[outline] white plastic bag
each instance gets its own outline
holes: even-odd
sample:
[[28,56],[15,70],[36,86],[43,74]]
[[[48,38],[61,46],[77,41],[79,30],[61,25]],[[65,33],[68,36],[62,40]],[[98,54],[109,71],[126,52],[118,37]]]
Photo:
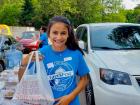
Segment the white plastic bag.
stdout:
[[29,70],[29,66],[31,62],[31,59],[33,55],[33,53],[32,53],[27,66],[25,71],[20,82],[17,86],[16,91],[14,95],[12,100],[17,103],[19,104],[17,105],[53,105],[54,101],[54,99],[50,84],[48,79],[46,71],[44,66],[43,61],[39,61],[39,56],[37,51],[35,51],[36,61],[35,61],[33,66],[35,66],[36,67],[31,67],[35,69],[34,71],[35,73],[31,75],[28,71]]

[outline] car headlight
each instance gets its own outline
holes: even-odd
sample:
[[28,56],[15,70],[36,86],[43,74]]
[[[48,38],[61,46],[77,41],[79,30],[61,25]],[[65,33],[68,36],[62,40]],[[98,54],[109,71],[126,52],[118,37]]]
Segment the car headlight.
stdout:
[[104,82],[111,85],[121,84],[124,85],[132,85],[130,78],[128,73],[117,71],[109,69],[100,68],[100,79]]
[[37,45],[37,41],[35,41],[31,43],[28,45],[33,45],[31,46]]

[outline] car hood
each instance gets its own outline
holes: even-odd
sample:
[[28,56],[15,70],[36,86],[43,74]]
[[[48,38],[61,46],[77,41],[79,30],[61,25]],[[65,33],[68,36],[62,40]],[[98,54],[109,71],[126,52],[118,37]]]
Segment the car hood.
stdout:
[[106,68],[107,68],[120,71],[130,73],[128,74],[135,75],[140,75],[140,50],[131,50],[127,51],[129,50],[125,51],[124,50],[118,51],[115,50],[111,51],[96,51],[94,52],[96,57],[102,61],[102,62]]
[[35,40],[29,39],[21,39],[19,42],[23,44],[28,44],[33,42]]

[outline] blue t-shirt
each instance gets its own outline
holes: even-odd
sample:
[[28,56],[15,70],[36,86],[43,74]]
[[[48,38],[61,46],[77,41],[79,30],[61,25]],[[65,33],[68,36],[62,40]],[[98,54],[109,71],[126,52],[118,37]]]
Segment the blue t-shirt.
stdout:
[[[81,76],[81,77],[89,73],[89,70],[83,58],[83,57],[82,53],[78,50],[72,51],[74,50],[65,49],[65,50],[61,52],[57,52],[53,50],[51,45],[47,46],[46,46],[40,49],[39,49],[41,53],[42,54],[44,55],[44,59],[43,60],[49,80],[54,96],[54,98],[58,98],[68,94],[72,92],[75,89],[77,85],[76,80],[76,75]],[[80,105],[80,104],[78,96],[68,105]]]
[[48,39],[47,32],[46,34],[45,32],[40,35],[40,40],[43,46],[46,45],[48,45]]

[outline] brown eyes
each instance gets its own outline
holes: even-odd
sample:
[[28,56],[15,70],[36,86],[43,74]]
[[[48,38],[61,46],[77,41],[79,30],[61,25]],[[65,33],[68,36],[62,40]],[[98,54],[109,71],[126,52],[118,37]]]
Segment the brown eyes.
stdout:
[[[55,31],[51,32],[56,35],[58,35],[59,33],[60,32]],[[66,35],[68,33],[64,32],[61,32],[60,34],[62,35]]]
[[67,32],[62,32],[61,35],[65,35],[66,33]]
[[58,32],[56,31],[54,31],[53,34],[58,34]]

